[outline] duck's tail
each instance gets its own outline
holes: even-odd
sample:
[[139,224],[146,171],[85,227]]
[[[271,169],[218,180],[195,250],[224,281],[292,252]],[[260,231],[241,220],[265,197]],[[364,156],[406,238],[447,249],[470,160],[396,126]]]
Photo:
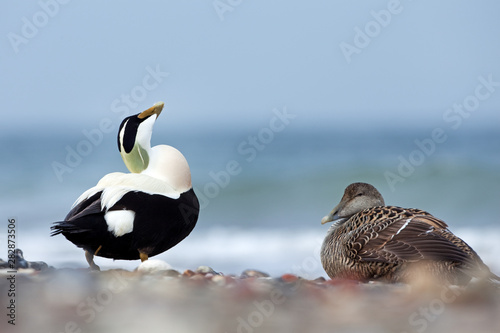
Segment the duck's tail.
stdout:
[[79,234],[87,232],[91,229],[87,228],[82,228],[82,226],[73,222],[69,221],[59,221],[61,222],[56,222],[50,227],[51,231],[51,232],[50,236],[54,236],[60,234],[64,234],[65,236],[69,234]]

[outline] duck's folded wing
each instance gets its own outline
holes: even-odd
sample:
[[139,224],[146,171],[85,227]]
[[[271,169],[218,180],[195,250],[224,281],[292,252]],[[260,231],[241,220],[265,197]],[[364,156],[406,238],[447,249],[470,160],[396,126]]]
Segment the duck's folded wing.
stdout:
[[355,256],[357,260],[370,262],[393,263],[412,262],[422,260],[449,261],[465,264],[472,266],[473,264],[469,255],[448,239],[442,236],[442,232],[449,232],[449,231],[437,228],[435,220],[440,221],[431,216],[415,216],[399,219],[395,219],[389,223],[384,225],[386,227],[378,231],[375,225],[367,225],[361,229],[356,238],[356,243],[351,254]]
[[76,233],[80,233],[89,231],[92,226],[76,222],[82,218],[91,215],[103,215],[101,207],[101,201],[100,197],[102,192],[98,192],[87,199],[82,201],[72,208],[63,221],[59,222],[55,222],[53,226],[51,227],[52,231],[52,236],[59,234],[63,232]]
[[76,206],[72,208],[65,218],[66,221],[72,221],[87,215],[96,214],[102,213],[101,200],[101,196],[102,192],[98,192],[92,196],[76,205]]

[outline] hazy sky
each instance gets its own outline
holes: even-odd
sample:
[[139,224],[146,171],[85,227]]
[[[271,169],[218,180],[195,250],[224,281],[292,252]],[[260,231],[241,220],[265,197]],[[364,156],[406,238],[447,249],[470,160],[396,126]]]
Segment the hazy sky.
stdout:
[[30,130],[37,127],[80,130],[105,118],[118,122],[126,115],[139,112],[160,100],[165,101],[167,111],[175,126],[206,127],[236,127],[261,123],[271,117],[272,109],[285,107],[299,116],[303,124],[335,127],[356,124],[368,126],[386,123],[404,126],[435,124],[443,121],[443,117],[467,117],[448,110],[455,104],[468,103],[467,119],[471,124],[498,126],[500,120],[500,52],[500,1],[331,1],[251,0],[143,1],[95,1],[41,0],[41,1],[7,1],[0,12],[1,73],[0,90],[4,118],[1,131]]

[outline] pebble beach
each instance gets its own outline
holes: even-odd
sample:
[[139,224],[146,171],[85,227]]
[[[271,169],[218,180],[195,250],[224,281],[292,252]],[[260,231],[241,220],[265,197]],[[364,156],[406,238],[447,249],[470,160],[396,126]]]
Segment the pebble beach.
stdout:
[[[2,277],[0,285],[4,307],[7,314],[1,322],[2,332],[138,332],[269,332],[500,332],[500,288],[488,284],[474,283],[466,287],[442,286],[435,284],[388,284],[377,282],[363,283],[347,280],[333,280],[320,276],[314,280],[291,274],[272,276],[256,269],[245,270],[239,274],[226,274],[208,266],[178,271],[162,261],[153,259],[142,263],[136,270],[111,269],[98,272],[85,269],[56,268],[39,264],[33,268],[19,268],[14,274],[5,267],[0,272]],[[7,296],[12,289],[16,294],[9,298],[14,300],[14,325],[10,322]]]

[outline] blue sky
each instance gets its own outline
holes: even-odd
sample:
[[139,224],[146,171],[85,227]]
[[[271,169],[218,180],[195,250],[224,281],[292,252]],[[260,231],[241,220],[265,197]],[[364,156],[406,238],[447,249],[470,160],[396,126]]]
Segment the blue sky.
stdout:
[[[42,0],[38,2],[7,2],[0,14],[1,81],[0,88],[3,112],[8,115],[9,122],[2,122],[6,132],[41,129],[81,131],[83,127],[98,124],[101,119],[108,118],[119,123],[123,115],[139,112],[160,100],[164,101],[173,127],[204,128],[237,128],[261,124],[269,119],[273,108],[283,107],[300,116],[300,123],[309,126],[326,126],[332,128],[348,126],[373,126],[430,127],[443,121],[443,116],[454,103],[461,103],[477,89],[481,77],[500,83],[500,2],[482,0],[480,4],[469,1],[304,1],[224,0],[115,2]],[[466,121],[471,125],[497,127],[500,122],[500,87],[496,87],[470,114]],[[348,44],[358,50],[347,57],[341,47]]]

